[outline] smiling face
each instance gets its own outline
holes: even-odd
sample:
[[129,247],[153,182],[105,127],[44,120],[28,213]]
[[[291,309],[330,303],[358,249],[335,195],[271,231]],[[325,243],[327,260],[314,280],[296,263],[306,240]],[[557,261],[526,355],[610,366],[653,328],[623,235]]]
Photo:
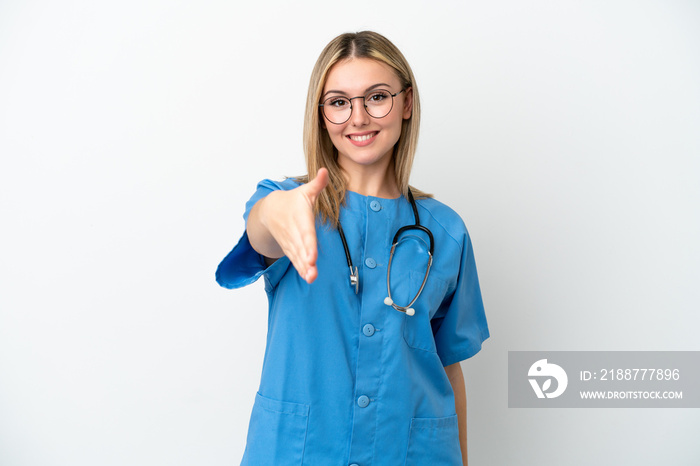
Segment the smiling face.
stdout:
[[343,97],[350,99],[359,96],[364,96],[372,91],[385,90],[392,94],[400,93],[393,98],[393,108],[384,118],[374,118],[369,115],[364,107],[362,98],[352,99],[352,112],[349,119],[341,124],[334,124],[324,117],[322,121],[334,146],[338,152],[338,163],[346,173],[351,174],[369,168],[386,170],[390,163],[394,147],[400,137],[403,120],[411,117],[412,90],[408,89],[402,92],[399,78],[391,67],[379,61],[366,58],[351,58],[337,62],[328,73],[323,92],[322,101],[326,101],[329,97]]

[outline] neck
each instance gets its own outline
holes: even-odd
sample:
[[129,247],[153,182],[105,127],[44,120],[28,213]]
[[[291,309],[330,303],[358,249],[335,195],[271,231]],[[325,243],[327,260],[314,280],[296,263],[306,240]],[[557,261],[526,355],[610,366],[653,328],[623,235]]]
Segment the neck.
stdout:
[[384,166],[358,166],[342,167],[345,175],[347,184],[346,189],[365,196],[370,196],[391,199],[399,197],[401,194],[396,182],[393,160]]

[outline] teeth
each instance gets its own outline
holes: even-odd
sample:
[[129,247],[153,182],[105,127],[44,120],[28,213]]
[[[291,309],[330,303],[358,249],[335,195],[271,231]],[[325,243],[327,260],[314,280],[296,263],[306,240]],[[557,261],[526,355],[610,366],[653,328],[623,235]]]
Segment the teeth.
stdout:
[[368,140],[376,134],[376,132],[374,133],[372,133],[361,136],[349,136],[353,141],[360,142]]

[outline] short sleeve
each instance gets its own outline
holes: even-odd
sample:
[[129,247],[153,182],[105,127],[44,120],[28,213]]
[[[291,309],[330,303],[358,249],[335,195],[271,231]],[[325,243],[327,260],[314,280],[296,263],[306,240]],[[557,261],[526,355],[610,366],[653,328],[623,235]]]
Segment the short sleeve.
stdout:
[[486,320],[471,241],[465,230],[462,247],[459,273],[454,291],[446,297],[432,321],[433,330],[437,352],[444,367],[470,358],[480,351],[482,343],[490,336]]
[[[255,282],[261,275],[265,277],[266,290],[270,291],[279,281],[289,268],[290,262],[287,257],[282,257],[269,266],[266,266],[264,257],[252,248],[245,229],[243,234],[235,246],[220,263],[216,271],[216,280],[219,285],[225,288],[232,289],[239,288]],[[269,180],[263,180],[257,186],[257,190],[246,204],[243,217],[247,224],[248,217],[253,206],[260,200],[275,190],[287,190],[295,188],[299,185],[290,178],[282,182],[277,182]]]

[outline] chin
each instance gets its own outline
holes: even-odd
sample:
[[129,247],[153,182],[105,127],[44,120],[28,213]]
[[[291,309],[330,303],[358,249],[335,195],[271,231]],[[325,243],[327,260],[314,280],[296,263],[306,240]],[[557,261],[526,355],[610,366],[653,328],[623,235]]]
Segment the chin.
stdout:
[[371,166],[380,163],[386,159],[387,155],[366,154],[339,155],[339,162],[341,158],[354,165]]

